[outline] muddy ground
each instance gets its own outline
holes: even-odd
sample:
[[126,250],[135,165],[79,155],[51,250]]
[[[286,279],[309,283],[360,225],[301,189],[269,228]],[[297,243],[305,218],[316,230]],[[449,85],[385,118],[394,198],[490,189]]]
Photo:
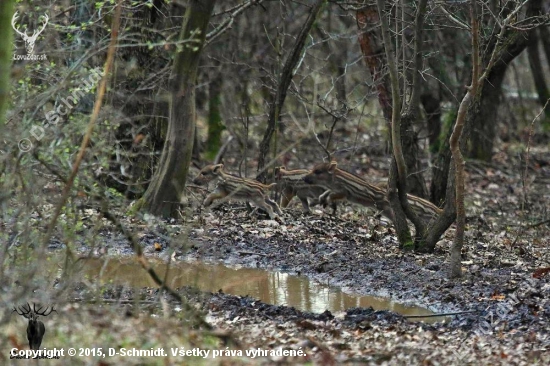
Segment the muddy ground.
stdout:
[[[299,202],[295,202],[284,214],[284,223],[266,219],[259,214],[251,215],[245,204],[231,203],[206,211],[196,206],[188,213],[185,226],[175,222],[166,223],[160,231],[140,230],[143,225],[130,221],[148,255],[179,260],[197,260],[268,269],[305,276],[317,282],[341,288],[348,293],[386,296],[400,302],[424,306],[438,313],[463,312],[446,323],[428,324],[412,321],[390,312],[354,308],[338,314],[310,314],[283,306],[272,306],[251,298],[221,294],[193,294],[191,300],[207,313],[207,320],[213,327],[232,333],[237,348],[302,349],[308,356],[295,358],[281,357],[261,358],[261,363],[305,363],[313,361],[319,364],[359,363],[388,364],[550,365],[550,274],[540,270],[550,267],[550,227],[549,223],[550,191],[550,154],[544,149],[533,149],[525,185],[521,179],[522,161],[512,151],[497,154],[491,164],[469,163],[467,167],[467,244],[463,251],[464,278],[457,280],[448,280],[448,251],[454,235],[454,227],[448,231],[433,254],[406,253],[400,249],[391,224],[371,211],[348,204],[341,206],[338,214],[334,216],[320,208],[307,215],[301,214]],[[117,233],[105,231],[105,246],[110,254],[131,255],[130,245]],[[383,177],[380,160],[370,158],[367,172],[347,167],[351,171],[377,178]],[[528,199],[522,208],[521,198],[525,193]],[[156,252],[154,243],[161,244],[163,250]],[[200,201],[202,192],[195,192],[196,201]],[[168,248],[169,241],[175,255]]]

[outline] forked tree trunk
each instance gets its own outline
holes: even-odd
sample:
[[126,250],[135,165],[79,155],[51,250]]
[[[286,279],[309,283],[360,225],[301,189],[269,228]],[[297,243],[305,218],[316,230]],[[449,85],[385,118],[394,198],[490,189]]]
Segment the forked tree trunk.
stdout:
[[171,100],[169,124],[165,143],[157,171],[143,198],[145,207],[151,213],[164,217],[171,217],[176,214],[184,188],[192,155],[195,129],[195,87],[200,56],[203,46],[209,22],[216,0],[190,0],[184,18],[179,40],[184,41],[194,39],[192,43],[185,43],[182,50],[176,56],[171,77]]
[[[384,56],[383,47],[382,35],[379,27],[380,21],[380,17],[376,6],[372,5],[359,9],[356,14],[357,24],[359,31],[359,42],[364,60],[369,70],[378,94],[378,100],[385,118],[389,124],[392,119],[392,103],[390,82],[385,72],[387,61]],[[422,176],[418,158],[419,152],[417,134],[414,130],[413,126],[416,121],[417,113],[409,113],[405,115],[401,121],[401,137],[405,159],[405,163],[408,171],[407,184],[408,191],[413,194],[420,197],[426,197],[427,193],[424,177]]]
[[[472,40],[472,82],[460,105],[455,126],[450,139],[450,143],[455,171],[457,229],[450,252],[451,256],[450,278],[461,277],[461,250],[463,246],[465,229],[464,184],[464,167],[465,163],[461,153],[461,135],[468,122],[468,106],[474,102],[474,106],[481,106],[474,101],[479,101],[485,92],[480,86],[489,84],[491,74],[495,74],[497,64],[505,69],[507,64],[503,58],[514,57],[514,51],[504,57],[501,51],[512,51],[508,46],[513,45],[525,45],[525,36],[517,31],[516,27],[510,25],[525,3],[519,4],[509,12],[506,18],[501,21],[502,27],[498,33],[494,33],[492,48],[485,48],[484,62],[480,62],[480,44],[479,37],[481,32],[479,22],[476,0],[471,0],[470,9]],[[527,17],[541,13],[535,9],[533,0],[527,9]],[[475,111],[475,116],[481,115],[478,108],[469,108]],[[523,39],[523,41],[514,42],[514,40]],[[505,43],[508,47],[501,47]]]

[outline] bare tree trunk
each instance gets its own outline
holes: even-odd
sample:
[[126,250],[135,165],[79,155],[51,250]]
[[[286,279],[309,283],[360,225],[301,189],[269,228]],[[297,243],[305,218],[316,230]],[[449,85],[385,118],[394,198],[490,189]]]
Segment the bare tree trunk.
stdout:
[[416,106],[412,112],[413,113],[405,113],[402,117],[401,126],[402,134],[402,140],[405,162],[407,169],[407,189],[409,193],[422,198],[428,197],[425,178],[422,172],[423,170],[420,158],[420,152],[418,133],[414,127],[418,121],[418,109]]
[[200,162],[201,160],[200,153],[201,155],[202,147],[202,143],[200,139],[199,140],[199,135],[197,130],[195,127],[193,142],[192,157],[192,161],[196,162]]
[[469,115],[473,120],[471,124],[472,130],[468,152],[468,156],[472,158],[486,161],[490,161],[492,157],[494,143],[498,129],[498,108],[500,104],[502,93],[502,87],[508,64],[502,64],[498,67],[495,67],[488,78],[488,82],[483,83],[482,87],[481,98],[479,105],[479,109],[476,109],[475,113]]
[[427,125],[428,136],[429,142],[429,149],[432,154],[439,152],[439,146],[441,131],[441,118],[442,114],[440,105],[441,101],[428,92],[427,92],[421,95],[421,102],[426,113]]
[[[547,25],[543,25],[538,29],[540,33],[540,39],[549,68],[550,66],[550,32]],[[550,107],[545,108],[545,120],[542,121],[542,125],[545,131],[550,131]]]
[[[544,69],[540,58],[539,47],[539,38],[537,34],[537,30],[534,29],[529,32],[529,42],[527,46],[528,57],[530,68],[538,98],[539,103],[541,107],[545,107],[546,103],[550,97],[550,93],[546,83]],[[550,119],[550,108],[546,108],[544,112],[546,119]]]
[[469,106],[478,93],[480,82],[480,65],[479,24],[477,17],[476,0],[471,0],[470,9],[472,40],[472,80],[471,84],[468,88],[467,92],[460,104],[455,125],[450,140],[450,147],[454,164],[455,171],[456,197],[456,231],[452,246],[450,250],[450,278],[462,277],[461,258],[461,252],[464,241],[465,226],[464,185],[465,162],[460,147],[460,141],[461,135],[464,129],[467,111]]
[[549,26],[545,25],[544,25],[539,28],[540,35],[540,39],[546,58],[549,68],[550,66],[550,35]]
[[[441,139],[438,154],[433,158],[432,177],[432,181],[430,187],[430,200],[439,206],[446,200],[447,184],[449,177],[449,169],[451,161],[451,153],[449,145],[450,136],[452,132],[451,128],[444,132],[446,137]],[[470,124],[468,122],[462,135],[463,137],[461,143],[462,145],[469,135]],[[449,120],[456,121],[456,112],[447,116],[446,120],[443,124],[444,126],[448,126],[447,121]]]
[[390,125],[392,114],[392,105],[390,87],[388,78],[384,76],[384,71],[386,64],[384,57],[384,43],[378,27],[380,23],[380,19],[378,11],[375,5],[371,5],[358,10],[356,14],[357,24],[359,32],[359,41],[364,60],[371,73],[371,76],[378,93],[378,100],[386,120]]
[[[468,110],[463,133],[460,142],[463,152],[469,139],[473,140],[474,136],[470,132],[475,128],[481,135],[476,143],[472,142],[469,146],[484,144],[488,144],[487,136],[491,134],[491,131],[496,131],[497,122],[496,117],[496,110],[501,92],[501,87],[507,66],[526,48],[528,40],[524,33],[519,33],[514,36],[510,36],[510,40],[497,51],[499,55],[487,77],[480,84],[481,91],[479,97],[475,98],[472,105]],[[451,131],[449,131],[447,136],[443,141],[440,152],[434,161],[433,176],[430,192],[431,200],[436,203],[438,203],[444,200],[447,187],[449,168],[451,161],[451,154],[449,146],[449,142]],[[490,146],[479,147],[484,150],[471,155],[475,157],[482,157],[488,151],[492,151],[493,141],[491,140]]]
[[[360,32],[359,37],[359,41],[364,60],[370,71],[372,76],[373,82],[378,92],[378,99],[385,118],[389,124],[392,120],[392,99],[390,95],[390,81],[384,72],[387,62],[382,51],[384,47],[381,33],[379,27],[376,26],[380,24],[380,16],[376,6],[367,6],[358,10],[356,14],[358,28]],[[409,192],[420,197],[426,197],[427,194],[425,182],[420,168],[418,156],[419,150],[417,134],[414,130],[413,126],[416,122],[417,116],[417,108],[410,110],[404,114],[401,123],[401,138],[405,158],[405,162],[407,169],[410,173],[407,177],[407,186]]]
[[221,95],[223,78],[221,73],[217,73],[209,85],[209,104],[208,127],[208,135],[206,143],[206,153],[207,159],[213,160],[221,147],[221,136],[225,127],[222,122],[220,107],[221,101]]
[[287,92],[293,77],[295,68],[298,63],[308,35],[317,17],[322,6],[327,0],[317,0],[312,7],[307,19],[300,30],[295,43],[283,66],[276,92],[271,101],[268,118],[268,124],[263,139],[260,144],[260,150],[257,171],[258,172],[257,179],[262,182],[266,182],[266,175],[265,167],[270,148],[271,140],[279,120],[280,113],[285,101]]
[[[175,216],[185,185],[192,154],[195,129],[195,87],[200,56],[204,42],[209,21],[216,1],[212,0],[190,0],[185,15],[179,39],[184,40],[194,39],[193,43],[184,45],[182,51],[177,53],[171,78],[171,101],[169,125],[165,143],[157,171],[143,198],[145,208],[151,213],[165,217]],[[199,29],[199,34],[193,34]]]
[[403,154],[401,133],[403,117],[409,122],[415,108],[412,104],[418,101],[418,94],[419,88],[415,88],[414,84],[419,82],[416,76],[418,64],[417,56],[421,57],[419,53],[422,33],[421,29],[427,0],[421,0],[417,12],[417,19],[422,16],[422,20],[415,28],[415,66],[413,71],[412,94],[409,104],[405,103],[403,116],[401,110],[401,100],[397,64],[392,47],[392,40],[386,13],[385,12],[385,0],[377,0],[377,8],[380,19],[381,30],[390,77],[392,97],[391,138],[393,153],[393,159],[390,170],[390,179],[388,183],[388,197],[394,214],[397,233],[401,246],[405,249],[413,249],[414,246],[406,220],[408,218],[414,223],[417,236],[423,236],[425,229],[424,225],[408,204],[407,191],[407,167]]
[[456,210],[457,214],[456,223],[456,232],[450,252],[450,278],[462,277],[461,260],[461,251],[464,243],[465,223],[464,188],[464,181],[465,163],[461,151],[459,142],[464,128],[467,110],[477,92],[479,85],[480,62],[479,57],[479,24],[477,19],[476,0],[471,0],[470,10],[472,39],[472,81],[465,96],[460,104],[455,125],[450,140],[450,147],[454,164],[455,172],[456,196]]
[[2,41],[0,41],[0,126],[4,126],[6,120],[5,115],[8,104],[10,84],[10,76],[12,60],[12,36],[13,30],[11,27],[11,18],[14,13],[14,1],[12,0],[0,1],[0,34],[3,34]]
[[[479,21],[476,16],[475,0],[471,0],[472,36],[473,63],[472,72],[472,83],[461,103],[457,117],[457,121],[449,142],[452,147],[454,165],[450,172],[447,186],[446,203],[443,213],[428,230],[423,243],[423,250],[433,251],[438,240],[446,228],[445,226],[455,213],[451,202],[456,201],[456,214],[463,217],[457,218],[457,234],[451,250],[451,276],[460,275],[460,253],[464,239],[465,222],[463,209],[464,197],[459,196],[464,194],[463,175],[464,163],[460,152],[464,147],[464,139],[462,135],[470,128],[475,116],[479,115],[480,102],[484,95],[483,86],[489,84],[488,80],[497,67],[504,67],[520,53],[526,46],[527,38],[521,31],[513,26],[514,19],[523,6],[527,4],[527,16],[536,21],[533,16],[533,3],[514,4],[518,7],[509,9],[506,18],[500,21],[501,28],[496,30],[489,41],[490,46],[484,48],[485,52],[483,59],[484,70],[479,59]],[[472,107],[466,108],[469,103]],[[455,178],[454,185],[451,181]]]

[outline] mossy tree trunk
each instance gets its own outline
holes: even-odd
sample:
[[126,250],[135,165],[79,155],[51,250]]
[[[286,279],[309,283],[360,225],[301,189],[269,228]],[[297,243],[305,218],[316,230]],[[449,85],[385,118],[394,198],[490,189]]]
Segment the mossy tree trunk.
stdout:
[[4,126],[5,122],[5,115],[9,98],[9,85],[12,54],[12,44],[13,30],[11,26],[11,18],[14,13],[14,0],[4,0],[0,2],[0,32],[3,36],[3,41],[0,40],[0,126]]
[[[488,136],[496,134],[497,126],[497,113],[501,92],[501,87],[508,65],[527,47],[528,39],[524,32],[516,32],[508,37],[508,41],[496,51],[499,55],[485,79],[481,81],[479,96],[475,98],[467,112],[464,128],[460,141],[462,151],[465,151],[466,144],[470,139],[470,149],[468,149],[468,156],[479,159],[487,158],[492,150],[493,142]],[[432,184],[430,192],[430,199],[437,204],[445,198],[446,187],[451,157],[449,142],[452,130],[449,128],[440,148],[440,153],[434,161]],[[486,58],[493,50],[496,42],[495,37],[489,42],[490,46],[486,51]],[[449,116],[450,120],[455,116]],[[485,144],[485,146],[478,145]]]
[[[472,62],[476,65],[472,69],[472,78],[477,79],[473,81],[461,103],[457,116],[457,124],[460,120],[460,133],[451,133],[450,140],[447,146],[452,146],[453,156],[460,155],[460,151],[464,149],[467,139],[465,135],[482,124],[491,123],[487,110],[496,89],[500,90],[501,80],[509,63],[523,51],[527,45],[528,39],[527,31],[523,31],[514,25],[517,14],[526,5],[526,17],[532,21],[532,28],[543,18],[536,19],[540,13],[536,9],[536,2],[520,4],[515,8],[508,9],[506,18],[500,20],[502,28],[492,34],[487,47],[472,44],[472,54],[476,55]],[[460,276],[460,251],[464,240],[459,236],[464,234],[465,227],[464,208],[464,179],[463,175],[464,163],[460,158],[451,167],[447,181],[446,201],[443,215],[429,229],[422,249],[432,252],[443,231],[444,224],[451,219],[451,214],[458,211],[457,226],[463,226],[457,232],[451,253],[451,277]],[[478,23],[477,16],[472,15],[472,32],[477,37],[482,28]],[[476,14],[476,3],[472,0],[471,11]],[[482,57],[477,61],[477,52],[483,49]],[[449,164],[452,159],[449,155]]]
[[192,155],[195,130],[195,88],[199,61],[210,19],[216,0],[189,0],[179,39],[181,41],[194,40],[183,44],[183,50],[176,55],[170,82],[171,94],[170,116],[166,140],[156,173],[143,198],[144,208],[153,214],[165,217],[172,217],[176,214],[184,188]]

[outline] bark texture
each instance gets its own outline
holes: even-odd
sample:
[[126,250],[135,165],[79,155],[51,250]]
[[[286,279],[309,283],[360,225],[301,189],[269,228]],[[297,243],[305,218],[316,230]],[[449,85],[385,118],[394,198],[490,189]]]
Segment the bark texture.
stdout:
[[[380,29],[380,15],[375,5],[362,8],[357,11],[356,15],[359,32],[359,42],[365,63],[370,71],[373,83],[377,91],[379,103],[382,109],[384,117],[389,124],[392,120],[392,102],[390,82],[386,68],[387,60],[384,54],[383,38]],[[427,192],[424,177],[420,172],[421,168],[419,165],[419,150],[417,134],[413,127],[416,122],[417,115],[417,106],[413,109],[409,109],[404,115],[401,121],[401,138],[408,173],[407,180],[408,192],[420,197],[427,197]]]
[[[466,145],[473,129],[482,136],[477,136],[477,142],[472,141],[471,146],[487,143],[487,136],[496,131],[497,117],[496,111],[501,92],[502,79],[508,66],[527,46],[528,40],[524,33],[518,33],[509,36],[509,40],[497,51],[498,55],[495,63],[488,75],[481,83],[480,88],[482,89],[478,98],[476,97],[468,110],[463,132],[460,141],[462,151],[465,151]],[[440,152],[434,161],[433,176],[430,192],[432,202],[438,204],[444,200],[447,187],[449,168],[451,161],[451,154],[449,144],[451,130],[449,130],[440,148]],[[487,154],[487,151],[492,151],[493,141],[490,146],[482,147],[476,153],[472,153],[473,148],[469,149],[469,156],[478,158]],[[485,52],[489,54],[493,49],[489,49]]]
[[170,117],[166,140],[157,171],[143,198],[145,207],[151,213],[164,217],[172,217],[176,214],[185,185],[189,166],[191,160],[195,130],[195,87],[199,62],[208,24],[216,1],[212,0],[191,0],[186,11],[179,39],[182,41],[191,39],[195,41],[183,44],[183,50],[177,54],[170,81],[171,95]]
[[470,137],[469,150],[468,156],[472,158],[486,161],[490,161],[492,157],[493,148],[498,126],[498,108],[501,102],[502,90],[502,86],[508,65],[508,63],[501,63],[492,70],[487,81],[483,83],[480,103],[476,107],[475,112],[468,115],[474,120],[470,123],[473,132]]
[[377,8],[373,5],[359,9],[356,14],[358,30],[359,30],[359,42],[364,60],[371,73],[372,81],[378,93],[378,100],[387,123],[391,123],[392,110],[391,91],[388,78],[385,72],[385,67],[386,63],[384,55],[384,48],[382,36],[379,29],[380,19]]
[[[530,68],[538,98],[539,103],[541,107],[544,107],[550,96],[549,90],[545,80],[545,75],[540,56],[539,47],[539,37],[536,29],[530,31],[529,39],[529,43],[527,47],[528,57]],[[544,113],[546,120],[550,119],[550,108],[546,108]]]

